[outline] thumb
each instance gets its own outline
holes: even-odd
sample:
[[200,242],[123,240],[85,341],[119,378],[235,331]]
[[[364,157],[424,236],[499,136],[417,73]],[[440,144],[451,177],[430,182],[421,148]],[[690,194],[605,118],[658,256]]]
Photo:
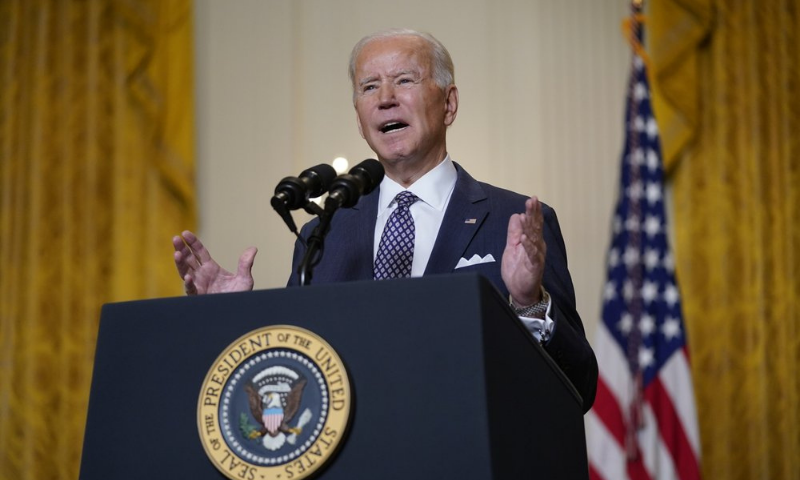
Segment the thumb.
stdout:
[[254,263],[254,259],[257,253],[257,247],[250,247],[246,249],[240,257],[238,265],[237,275],[246,277],[251,278],[252,276],[251,270]]

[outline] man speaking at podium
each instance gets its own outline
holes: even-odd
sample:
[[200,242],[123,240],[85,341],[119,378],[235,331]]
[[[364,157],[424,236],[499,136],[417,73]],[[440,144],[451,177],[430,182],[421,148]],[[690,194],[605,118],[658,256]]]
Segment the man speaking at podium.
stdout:
[[[565,246],[554,210],[533,197],[527,197],[477,181],[449,157],[446,145],[447,128],[456,120],[459,100],[451,57],[443,45],[431,35],[410,30],[390,30],[365,37],[352,50],[349,69],[359,131],[385,168],[385,177],[377,190],[361,198],[354,208],[340,210],[333,219],[325,244],[325,255],[314,271],[314,283],[409,277],[473,270],[485,275],[503,295],[507,295],[512,307],[580,392],[587,412],[594,400],[597,380],[597,364],[576,309],[574,290],[567,266]],[[257,249],[251,247],[241,255],[236,273],[225,271],[212,258],[199,239],[189,231],[173,238],[175,263],[188,295],[249,290],[253,288],[251,271]],[[298,243],[294,252],[293,272],[297,270],[305,249]],[[308,238],[316,220],[304,226],[301,236]],[[297,279],[292,274],[288,285],[297,285]]]

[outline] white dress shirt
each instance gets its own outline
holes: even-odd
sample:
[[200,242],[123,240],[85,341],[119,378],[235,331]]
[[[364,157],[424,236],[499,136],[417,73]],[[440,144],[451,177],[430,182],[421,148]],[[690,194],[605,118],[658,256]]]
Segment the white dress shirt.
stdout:
[[457,180],[457,172],[453,163],[448,154],[442,162],[406,189],[396,182],[385,176],[381,184],[374,238],[373,261],[376,257],[384,228],[392,212],[397,208],[397,204],[394,200],[397,195],[404,190],[408,190],[420,199],[410,206],[410,212],[414,221],[415,231],[414,252],[411,273],[412,278],[422,276],[426,268],[448,204]]
[[[374,237],[373,262],[377,254],[382,234],[389,217],[397,207],[395,196],[407,189],[420,199],[409,207],[415,226],[415,237],[411,276],[418,277],[423,275],[427,265],[445,213],[457,181],[457,170],[448,154],[442,162],[406,189],[386,175],[381,184]],[[548,303],[545,319],[519,317],[534,337],[542,343],[546,343],[554,331],[555,323],[551,317],[552,299]]]

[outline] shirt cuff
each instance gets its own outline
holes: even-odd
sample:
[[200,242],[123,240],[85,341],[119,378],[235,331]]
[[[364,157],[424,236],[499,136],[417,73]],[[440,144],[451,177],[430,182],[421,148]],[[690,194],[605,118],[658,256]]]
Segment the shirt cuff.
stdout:
[[546,313],[544,319],[519,316],[520,319],[529,331],[537,340],[542,345],[546,344],[550,339],[555,326],[555,321],[551,318],[552,300],[552,296],[550,296],[548,300]]

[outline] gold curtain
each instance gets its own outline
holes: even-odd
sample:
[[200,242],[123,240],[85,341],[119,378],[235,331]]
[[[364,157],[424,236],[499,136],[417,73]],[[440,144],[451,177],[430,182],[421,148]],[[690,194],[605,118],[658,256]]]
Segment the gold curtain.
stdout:
[[794,0],[652,0],[650,7],[650,50],[657,92],[656,113],[664,131],[663,139],[673,193],[677,270],[682,289],[691,351],[701,435],[703,474],[706,479],[800,479],[800,236],[800,5]]
[[107,302],[181,294],[181,284],[173,270],[170,239],[173,233],[195,225],[191,25],[191,0],[0,0],[0,479],[76,479],[78,474],[100,305]]

